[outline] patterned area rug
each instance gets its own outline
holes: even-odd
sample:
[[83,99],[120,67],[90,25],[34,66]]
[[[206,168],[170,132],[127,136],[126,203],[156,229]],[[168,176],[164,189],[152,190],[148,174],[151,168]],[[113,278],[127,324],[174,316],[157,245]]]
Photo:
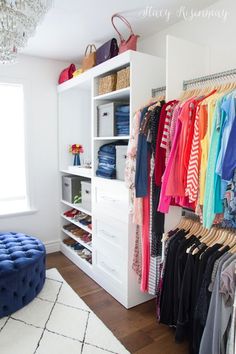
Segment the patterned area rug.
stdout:
[[95,314],[71,288],[64,280],[56,269],[51,269],[47,271],[47,276],[44,288],[38,296],[27,306],[8,317],[0,319],[0,353],[3,354],[104,354],[110,353],[123,354],[130,354],[106,326],[101,322]]

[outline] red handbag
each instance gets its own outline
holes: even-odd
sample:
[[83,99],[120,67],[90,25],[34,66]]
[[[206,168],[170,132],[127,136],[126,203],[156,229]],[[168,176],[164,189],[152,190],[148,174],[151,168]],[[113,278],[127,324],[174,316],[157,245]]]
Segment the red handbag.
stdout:
[[72,78],[73,78],[73,74],[76,70],[76,68],[74,64],[71,64],[70,66],[62,71],[59,77],[58,83],[60,84]]
[[[137,40],[140,36],[134,34],[131,26],[129,22],[122,16],[118,14],[114,14],[111,19],[112,24],[114,28],[118,34],[120,39],[119,52],[119,54],[124,52],[128,50],[132,50],[136,51],[137,47]],[[123,38],[121,34],[118,30],[114,24],[114,18],[119,18],[122,22],[126,24],[130,30],[130,35],[128,39],[126,40]]]

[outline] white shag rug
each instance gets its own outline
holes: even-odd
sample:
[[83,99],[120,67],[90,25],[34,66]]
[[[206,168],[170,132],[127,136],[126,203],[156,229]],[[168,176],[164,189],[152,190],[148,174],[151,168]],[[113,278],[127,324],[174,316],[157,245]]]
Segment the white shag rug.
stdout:
[[112,333],[76,293],[72,289],[61,276],[56,269],[51,269],[47,271],[46,281],[43,289],[37,297],[27,306],[8,317],[0,319],[0,354],[105,354],[109,353],[124,354],[130,354],[125,348],[116,338]]

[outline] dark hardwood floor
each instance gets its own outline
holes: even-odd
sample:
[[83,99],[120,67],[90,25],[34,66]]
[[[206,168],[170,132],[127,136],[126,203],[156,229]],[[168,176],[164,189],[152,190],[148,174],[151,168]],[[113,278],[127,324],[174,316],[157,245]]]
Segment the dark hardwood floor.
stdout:
[[137,306],[129,310],[127,310],[102,288],[78,268],[60,252],[47,255],[47,268],[56,268],[68,283],[105,324],[124,345],[131,353],[140,354],[188,354],[188,348],[187,343],[179,344],[175,344],[173,331],[165,325],[157,324],[155,316],[155,301],[153,300]]

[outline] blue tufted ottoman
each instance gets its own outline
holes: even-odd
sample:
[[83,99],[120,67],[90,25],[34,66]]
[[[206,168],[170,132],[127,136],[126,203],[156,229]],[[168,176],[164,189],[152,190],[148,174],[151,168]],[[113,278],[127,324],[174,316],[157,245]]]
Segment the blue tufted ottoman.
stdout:
[[0,318],[11,314],[23,307],[33,300],[41,290],[45,281],[45,246],[38,239],[19,233],[0,233]]

